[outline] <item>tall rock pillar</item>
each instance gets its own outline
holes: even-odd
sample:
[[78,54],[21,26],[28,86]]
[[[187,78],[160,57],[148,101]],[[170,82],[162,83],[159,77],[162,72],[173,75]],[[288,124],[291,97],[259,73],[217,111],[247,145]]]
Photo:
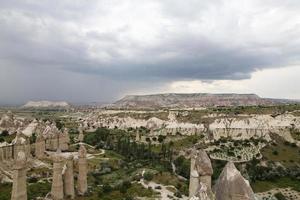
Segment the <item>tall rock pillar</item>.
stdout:
[[73,155],[70,155],[67,159],[66,165],[66,169],[64,175],[64,192],[66,197],[72,199],[74,199],[75,195],[74,182],[73,162]]
[[27,200],[27,193],[26,178],[27,164],[26,155],[23,151],[19,151],[16,159],[15,164],[13,168],[13,186],[12,191],[11,200]]
[[87,160],[86,156],[87,152],[85,147],[81,144],[79,149],[78,156],[79,157],[78,164],[79,173],[78,178],[78,194],[80,195],[84,195],[87,191]]
[[189,196],[191,197],[198,193],[200,189],[201,188],[205,188],[207,194],[210,196],[212,195],[211,182],[211,177],[213,173],[213,170],[210,159],[204,150],[195,150],[192,152],[191,163],[190,181],[189,190]]
[[39,159],[43,158],[44,157],[44,153],[46,149],[46,146],[44,137],[43,137],[40,133],[37,137],[35,145],[35,156]]
[[51,192],[51,196],[53,199],[54,200],[61,200],[64,198],[63,183],[62,173],[63,167],[62,163],[63,161],[59,148],[52,158],[53,160],[53,175]]
[[190,177],[189,188],[189,197],[191,197],[197,193],[197,190],[199,186],[199,175],[196,169],[195,165],[197,157],[197,156],[196,152],[192,152],[191,159]]
[[79,133],[78,140],[81,142],[83,142],[84,138],[83,129],[82,125],[80,123],[79,129],[78,127]]

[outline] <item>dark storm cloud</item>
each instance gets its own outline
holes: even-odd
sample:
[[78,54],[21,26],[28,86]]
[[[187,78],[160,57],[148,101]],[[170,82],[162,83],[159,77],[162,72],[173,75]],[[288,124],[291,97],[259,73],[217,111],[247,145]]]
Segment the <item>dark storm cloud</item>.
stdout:
[[[25,90],[38,83],[38,76],[44,76],[42,87],[38,91],[53,87],[53,80],[57,88],[61,85],[62,91],[57,96],[62,95],[73,100],[100,98],[110,98],[120,93],[121,89],[115,89],[122,85],[122,90],[138,87],[141,83],[146,87],[154,84],[158,85],[168,81],[185,80],[225,80],[248,79],[254,71],[258,69],[281,67],[288,65],[299,64],[300,47],[300,1],[249,1],[242,3],[238,1],[200,1],[196,0],[182,1],[167,0],[163,1],[144,1],[140,0],[126,1],[107,0],[97,1],[72,0],[64,1],[19,1],[15,0],[7,1],[0,0],[0,69],[5,71],[10,68],[23,72],[26,79],[22,84]],[[87,98],[81,97],[76,99],[70,92],[79,84],[81,88],[105,84],[106,91],[99,95],[92,95]],[[0,84],[8,81],[12,84],[22,74],[9,70],[10,81],[2,77]],[[78,84],[70,84],[71,76],[75,77],[74,72],[80,76]],[[46,98],[56,98],[55,93],[42,96]],[[0,86],[2,92],[7,94],[8,88]],[[26,96],[39,96],[37,92]],[[65,75],[53,78],[57,73]]]

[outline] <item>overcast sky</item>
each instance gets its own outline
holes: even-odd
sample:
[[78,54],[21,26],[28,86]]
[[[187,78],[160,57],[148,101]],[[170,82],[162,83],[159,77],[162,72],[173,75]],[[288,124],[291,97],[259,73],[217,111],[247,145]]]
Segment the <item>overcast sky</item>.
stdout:
[[127,94],[143,94],[167,92],[201,92],[224,93],[228,92],[247,93],[255,93],[263,97],[287,98],[300,99],[300,0],[155,0],[18,0],[0,0],[0,103],[20,103],[30,100],[64,100],[72,102],[113,101]]

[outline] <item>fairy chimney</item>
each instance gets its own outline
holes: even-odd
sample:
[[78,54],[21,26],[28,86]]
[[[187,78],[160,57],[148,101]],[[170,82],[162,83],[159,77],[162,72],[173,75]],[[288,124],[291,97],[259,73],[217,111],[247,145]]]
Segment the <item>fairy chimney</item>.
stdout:
[[254,193],[249,183],[241,174],[237,169],[234,164],[233,162],[228,162],[224,168],[217,181],[215,186],[214,187],[215,194],[216,196],[216,200],[255,200]]
[[53,162],[53,175],[51,192],[51,196],[53,199],[54,200],[61,200],[64,198],[63,183],[62,173],[63,167],[62,163],[63,161],[63,157],[61,156],[61,152],[59,148],[55,154],[54,154],[52,158]]
[[189,195],[190,197],[195,195],[198,191],[200,187],[200,183],[204,184],[208,194],[211,194],[211,177],[213,173],[211,162],[208,156],[204,150],[193,150],[191,158],[190,182],[189,187]]
[[27,193],[26,178],[27,166],[27,162],[26,155],[24,151],[19,151],[16,159],[15,164],[13,167],[13,183],[11,200],[27,200]]
[[64,193],[67,198],[74,199],[75,195],[74,182],[74,178],[73,163],[73,159],[74,159],[73,155],[71,155],[67,157],[66,168],[64,175]]
[[84,195],[87,191],[87,160],[86,156],[87,152],[85,146],[81,144],[79,149],[78,156],[79,157],[78,164],[79,175],[78,176],[78,194],[80,195]]

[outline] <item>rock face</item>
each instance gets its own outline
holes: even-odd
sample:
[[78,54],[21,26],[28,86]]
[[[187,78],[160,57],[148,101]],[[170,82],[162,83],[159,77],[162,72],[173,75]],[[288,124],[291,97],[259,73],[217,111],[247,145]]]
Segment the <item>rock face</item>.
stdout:
[[27,167],[26,162],[26,155],[23,151],[19,151],[17,156],[15,164],[13,168],[13,184],[11,200],[27,200],[27,195],[26,176]]
[[21,107],[26,108],[65,108],[70,107],[70,104],[64,101],[57,102],[49,101],[30,101],[28,102],[24,105]]
[[217,119],[209,125],[209,129],[213,137],[216,141],[222,137],[230,137],[234,139],[239,140],[248,139],[252,137],[261,138],[261,137],[269,141],[271,139],[269,134],[271,133],[276,134],[282,137],[287,141],[294,142],[294,140],[290,134],[290,130],[293,126],[296,129],[300,129],[300,118],[288,114],[280,115],[279,116],[273,117],[269,115],[254,115],[245,117],[235,118],[225,118]]
[[80,195],[84,195],[87,191],[87,160],[86,156],[87,152],[84,146],[82,145],[81,144],[79,149],[78,156],[78,172],[79,170],[78,178],[78,194]]
[[211,187],[211,177],[213,173],[213,170],[210,159],[204,150],[193,150],[191,158],[191,166],[190,177],[189,192],[189,196],[191,197],[196,195],[200,190],[203,192],[205,188],[205,193],[210,196],[211,192],[212,194]]
[[216,200],[255,200],[254,193],[251,188],[249,182],[245,179],[243,177],[232,162],[228,162],[224,168],[217,181],[216,185],[214,186],[214,190],[216,198]]
[[251,105],[263,105],[277,103],[281,101],[261,98],[254,94],[215,94],[203,93],[183,94],[169,93],[167,94],[140,95],[132,95],[126,96],[122,99],[114,103],[111,107],[124,108],[145,108],[149,109],[158,108],[193,108],[198,107],[221,106],[228,106]]
[[90,124],[86,129],[93,127],[106,127],[112,129],[116,127],[123,129],[145,127],[151,130],[154,135],[165,135],[170,134],[174,135],[178,132],[183,135],[196,135],[205,134],[208,140],[218,140],[223,137],[227,138],[229,137],[235,140],[243,140],[253,138],[262,138],[268,141],[272,140],[270,134],[276,134],[285,140],[292,143],[296,142],[290,133],[291,128],[300,131],[300,117],[289,114],[282,114],[275,117],[267,114],[261,115],[238,115],[233,117],[229,117],[221,114],[219,115],[206,115],[201,117],[209,122],[205,123],[201,123],[197,124],[193,123],[185,123],[174,120],[161,120],[154,117],[147,120],[143,119],[136,119],[129,117],[106,116],[100,117],[96,114],[88,116],[80,121],[80,123]]

